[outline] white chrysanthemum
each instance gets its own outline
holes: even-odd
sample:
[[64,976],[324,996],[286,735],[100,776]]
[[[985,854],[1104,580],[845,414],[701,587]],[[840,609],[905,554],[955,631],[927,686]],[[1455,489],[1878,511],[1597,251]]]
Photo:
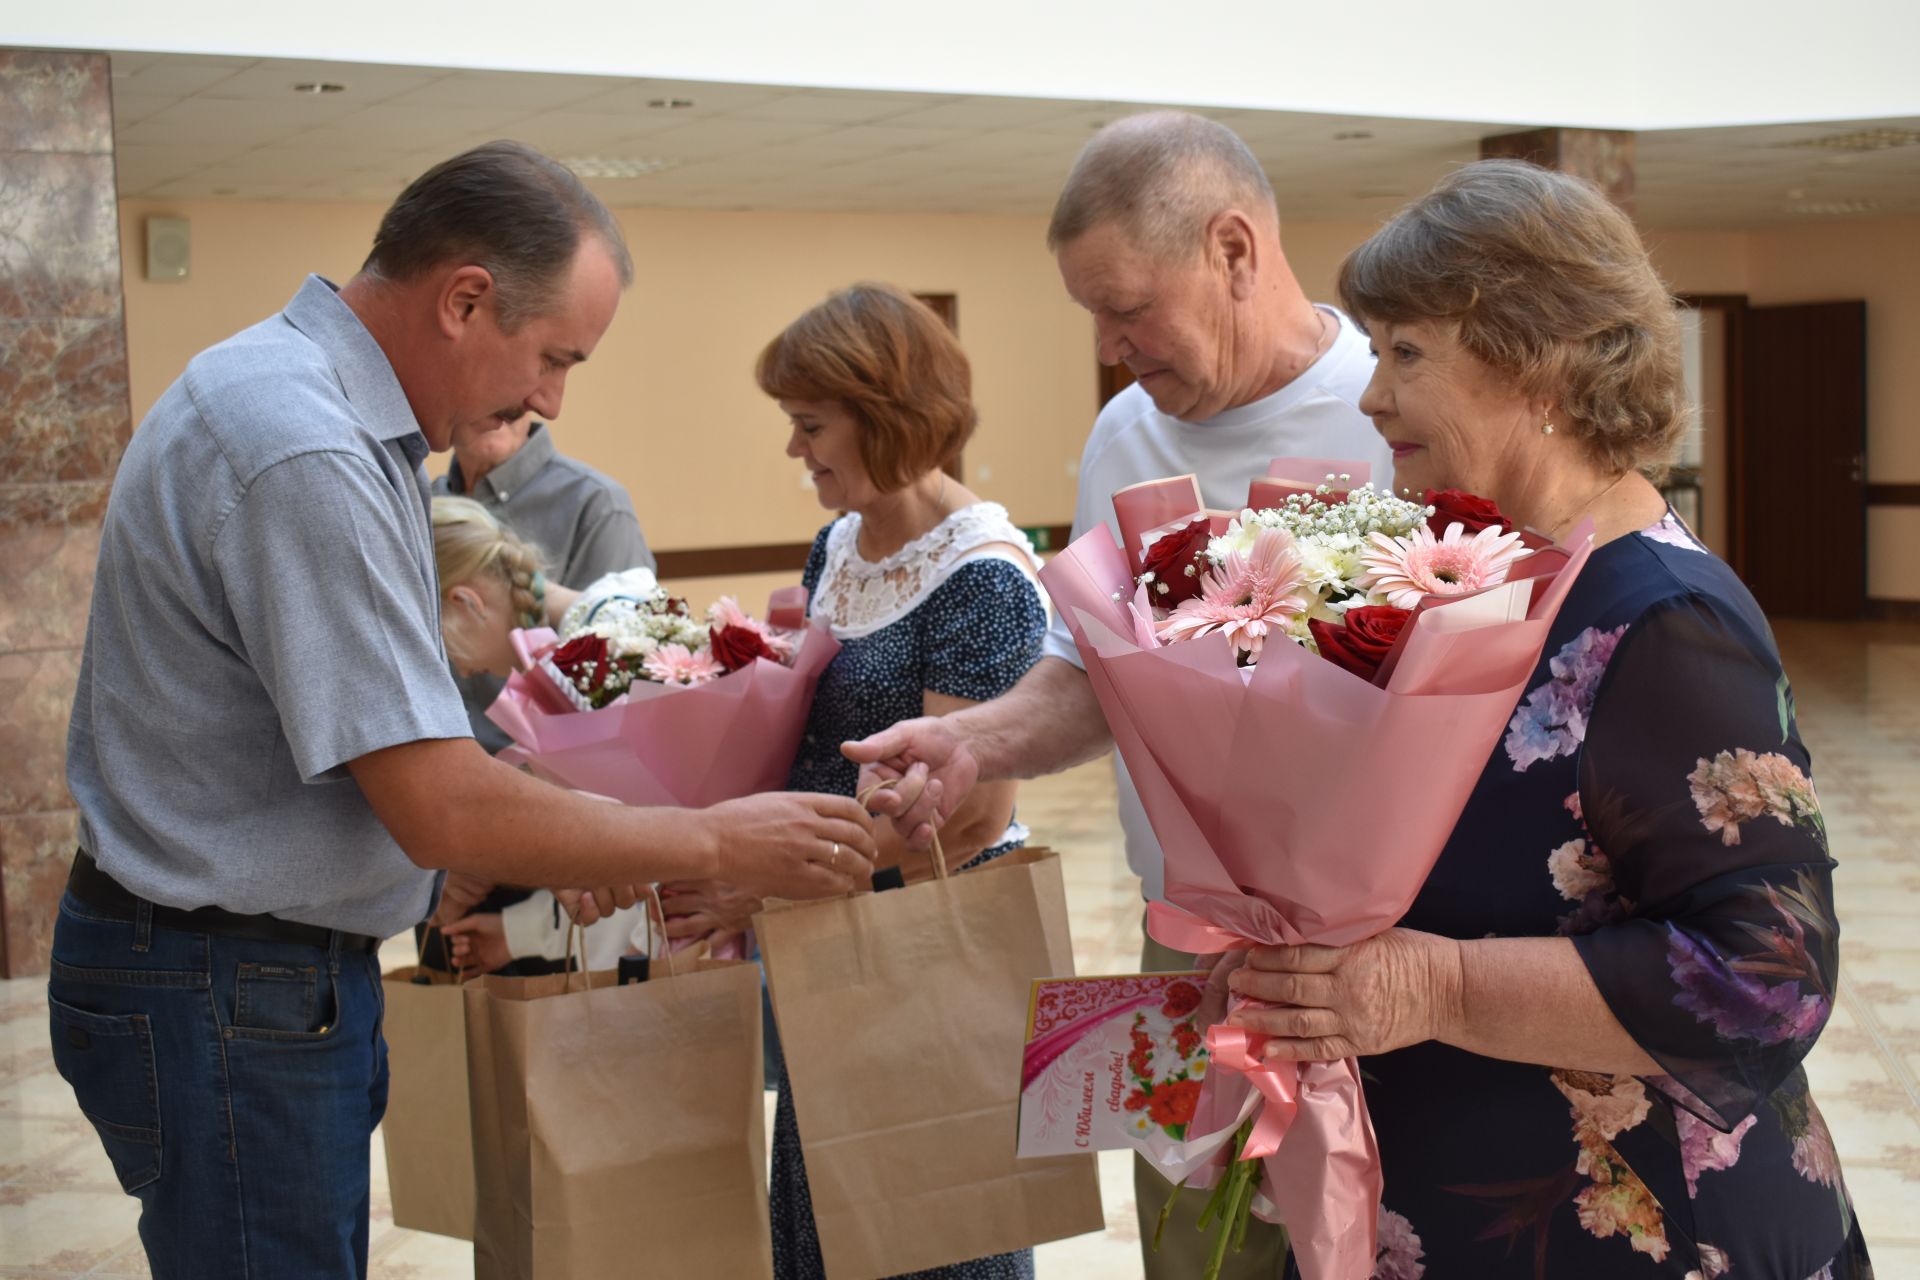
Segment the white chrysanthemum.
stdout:
[[1325,537],[1311,536],[1297,541],[1303,571],[1309,585],[1326,595],[1344,591],[1361,569],[1359,541],[1349,536]]
[[1206,558],[1216,566],[1224,562],[1229,555],[1237,552],[1243,555],[1249,553],[1263,526],[1253,520],[1255,513],[1249,510],[1230,522],[1225,532],[1210,539],[1205,551]]

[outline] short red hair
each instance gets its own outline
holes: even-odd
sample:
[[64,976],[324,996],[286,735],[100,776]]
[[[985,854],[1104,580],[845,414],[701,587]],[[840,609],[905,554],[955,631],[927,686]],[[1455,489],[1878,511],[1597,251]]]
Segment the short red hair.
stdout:
[[890,285],[862,283],[837,292],[796,319],[759,354],[754,373],[760,389],[775,399],[837,402],[845,406],[858,424],[860,456],[873,483],[883,492],[896,491],[956,458],[975,429],[978,416],[972,404],[970,363],[952,331],[936,313],[908,293]]

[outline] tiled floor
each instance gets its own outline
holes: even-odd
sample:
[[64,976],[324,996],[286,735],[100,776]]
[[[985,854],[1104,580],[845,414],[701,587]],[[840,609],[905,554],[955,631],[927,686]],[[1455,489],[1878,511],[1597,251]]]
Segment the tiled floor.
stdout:
[[[1836,856],[1845,972],[1838,1008],[1808,1063],[1834,1137],[1882,1280],[1920,1277],[1920,627],[1785,624],[1778,628],[1811,748]],[[0,1276],[144,1276],[148,1273],[135,1237],[135,1204],[117,1191],[103,1153],[48,1059],[43,981],[24,978],[0,984]],[[1023,817],[1064,859],[1078,964],[1082,973],[1129,971],[1137,963],[1139,902],[1119,844],[1108,771],[1099,763],[1028,786],[1021,799]],[[1140,1274],[1127,1158],[1111,1152],[1102,1160],[1108,1231],[1041,1248],[1039,1275],[1117,1280]],[[472,1276],[469,1247],[393,1227],[389,1219],[381,1147],[374,1143],[373,1276],[393,1280]]]

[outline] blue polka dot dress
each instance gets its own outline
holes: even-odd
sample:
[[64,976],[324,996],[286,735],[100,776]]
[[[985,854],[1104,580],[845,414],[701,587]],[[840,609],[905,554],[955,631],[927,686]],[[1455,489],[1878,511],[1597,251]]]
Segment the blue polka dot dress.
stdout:
[[[842,516],[817,535],[803,576],[811,616],[829,621],[842,648],[822,675],[788,788],[854,795],[858,770],[837,747],[922,714],[926,691],[974,701],[987,701],[1009,691],[1039,658],[1047,618],[1032,574],[1038,566],[1025,539],[997,504],[979,503],[958,510],[925,535],[880,562],[868,562],[858,554],[859,515]],[[825,1280],[790,1083],[782,1074],[776,1111],[769,1195],[776,1280]],[[1031,1280],[1035,1273],[1031,1249],[920,1271],[898,1280]],[[1024,843],[1027,832],[1014,821],[998,843],[968,862],[974,866]]]

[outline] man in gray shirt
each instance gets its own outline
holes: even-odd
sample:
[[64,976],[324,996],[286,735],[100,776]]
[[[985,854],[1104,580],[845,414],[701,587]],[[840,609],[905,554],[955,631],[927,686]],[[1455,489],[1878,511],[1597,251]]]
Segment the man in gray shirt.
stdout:
[[[490,424],[455,431],[448,471],[433,482],[433,494],[471,497],[546,556],[545,572],[551,580],[578,591],[607,573],[655,565],[627,493],[617,482],[589,466],[558,452],[549,426],[527,415],[501,428]],[[482,673],[456,681],[466,706],[475,738],[492,754],[508,746],[511,739],[484,715],[505,685],[499,677]]]
[[205,1278],[366,1276],[369,1138],[386,1105],[377,944],[427,915],[445,868],[503,882],[602,887],[608,903],[632,903],[636,881],[723,878],[785,898],[839,893],[870,874],[871,819],[847,797],[771,794],[695,811],[629,808],[574,796],[490,759],[471,739],[441,644],[423,458],[463,428],[559,412],[568,369],[589,357],[610,322],[632,267],[613,216],[562,166],[517,144],[495,143],[455,157],[418,178],[386,213],[364,268],[342,288],[310,276],[283,312],[198,355],[136,430],[109,499],[69,742],[68,782],[82,815],[81,844],[56,926],[48,990],[53,1056],[141,1212],[140,1233],[154,1275]]

